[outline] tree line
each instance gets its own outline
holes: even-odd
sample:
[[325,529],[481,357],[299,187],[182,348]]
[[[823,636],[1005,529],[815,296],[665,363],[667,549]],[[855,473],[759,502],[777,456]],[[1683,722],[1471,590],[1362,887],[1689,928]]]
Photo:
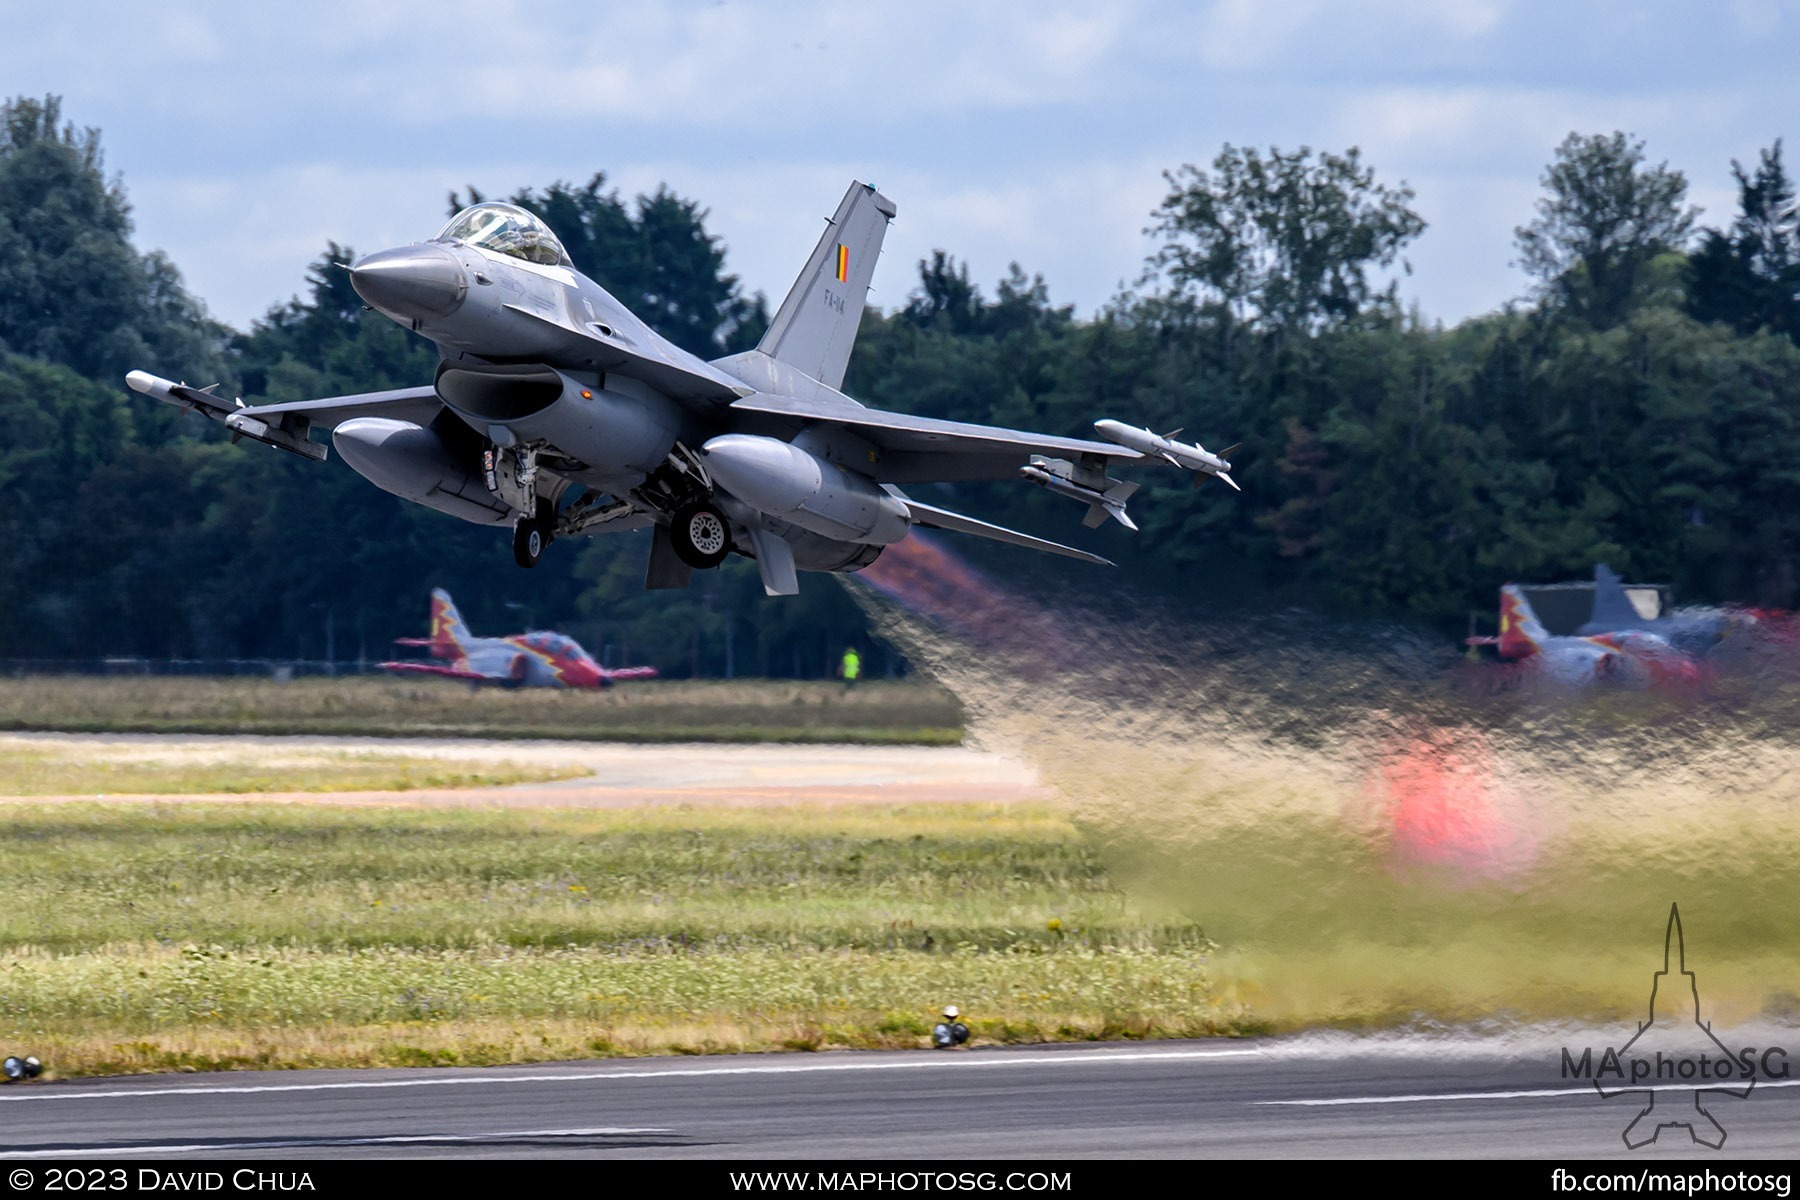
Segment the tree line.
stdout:
[[[1385,185],[1359,154],[1226,146],[1208,165],[1175,168],[1149,226],[1158,246],[1137,284],[1090,320],[1050,301],[1046,282],[1016,266],[987,293],[950,253],[934,253],[902,309],[866,312],[846,390],[871,406],[1080,436],[1103,415],[1235,441],[1241,496],[1146,469],[1137,536],[1109,528],[1082,540],[1072,504],[1019,482],[920,489],[921,497],[1102,551],[1122,565],[1078,586],[1142,590],[1199,604],[1293,604],[1460,629],[1505,580],[1576,578],[1604,559],[1631,577],[1673,582],[1681,599],[1787,606],[1795,602],[1800,478],[1800,221],[1778,141],[1750,167],[1732,163],[1739,208],[1729,224],[1700,228],[1681,173],[1649,162],[1639,139],[1574,133],[1553,151],[1535,213],[1523,214],[1513,247],[1532,290],[1500,311],[1445,327],[1402,305],[1395,276],[1425,226],[1406,187]],[[208,318],[164,255],[136,251],[123,184],[106,176],[98,131],[73,127],[52,96],[0,107],[0,657],[323,657],[385,657],[392,638],[421,632],[430,585],[448,587],[478,633],[556,624],[617,664],[652,661],[670,674],[826,675],[850,642],[874,649],[870,670],[896,660],[843,587],[810,575],[798,598],[765,599],[752,564],[735,560],[682,593],[643,593],[643,542],[629,534],[556,545],[532,573],[513,567],[503,537],[387,496],[350,471],[225,442],[217,429],[125,392],[122,375],[137,366],[267,402],[419,384],[435,366],[430,345],[363,307],[339,268],[356,250],[328,243],[306,274],[304,292],[239,332]],[[768,321],[766,297],[745,294],[697,202],[663,190],[627,201],[597,172],[583,185],[556,182],[509,197],[546,217],[580,267],[678,345],[710,358],[754,345]],[[1013,575],[1091,569],[962,538],[956,550]]]

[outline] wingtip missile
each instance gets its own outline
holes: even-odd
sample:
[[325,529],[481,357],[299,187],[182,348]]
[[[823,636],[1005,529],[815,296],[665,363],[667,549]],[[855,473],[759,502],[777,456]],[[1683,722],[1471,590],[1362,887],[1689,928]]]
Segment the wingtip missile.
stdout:
[[170,381],[141,370],[132,370],[125,376],[125,381],[131,389],[158,399],[170,399],[173,387],[178,386]]
[[1197,443],[1185,443],[1173,440],[1173,435],[1159,435],[1146,428],[1134,427],[1115,420],[1105,419],[1094,422],[1095,432],[1108,440],[1149,457],[1159,458],[1180,468],[1198,473],[1196,483],[1207,476],[1217,476],[1241,492],[1241,488],[1229,476],[1233,464],[1223,455],[1210,453]]
[[220,385],[215,383],[202,388],[194,388],[184,383],[177,383],[142,370],[131,370],[124,379],[132,390],[189,411],[201,411],[217,420],[243,406],[239,399],[228,400],[216,393]]

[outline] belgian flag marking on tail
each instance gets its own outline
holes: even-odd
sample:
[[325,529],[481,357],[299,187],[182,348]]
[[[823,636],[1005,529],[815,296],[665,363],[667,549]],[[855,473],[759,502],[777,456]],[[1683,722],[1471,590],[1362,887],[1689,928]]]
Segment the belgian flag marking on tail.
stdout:
[[847,282],[849,251],[846,245],[839,243],[837,247],[836,264],[836,279],[840,282]]

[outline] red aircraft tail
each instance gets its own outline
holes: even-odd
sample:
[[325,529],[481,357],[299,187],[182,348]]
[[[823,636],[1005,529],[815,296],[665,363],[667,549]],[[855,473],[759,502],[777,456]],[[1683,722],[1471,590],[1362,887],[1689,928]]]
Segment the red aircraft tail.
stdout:
[[1502,658],[1512,660],[1524,659],[1539,652],[1543,643],[1549,636],[1517,585],[1508,584],[1501,587],[1499,633],[1496,642],[1497,653]]
[[433,657],[454,659],[464,657],[465,651],[464,645],[471,635],[447,592],[440,588],[432,591],[431,620],[431,636],[427,638],[396,638],[396,644],[429,648]]

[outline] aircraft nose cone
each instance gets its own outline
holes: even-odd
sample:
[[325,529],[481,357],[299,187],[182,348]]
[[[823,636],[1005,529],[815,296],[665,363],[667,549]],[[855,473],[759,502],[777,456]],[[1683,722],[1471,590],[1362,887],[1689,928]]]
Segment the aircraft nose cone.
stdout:
[[402,321],[448,316],[459,307],[467,293],[467,276],[460,261],[447,248],[429,243],[375,252],[357,261],[350,269],[352,285],[358,294],[373,308]]

